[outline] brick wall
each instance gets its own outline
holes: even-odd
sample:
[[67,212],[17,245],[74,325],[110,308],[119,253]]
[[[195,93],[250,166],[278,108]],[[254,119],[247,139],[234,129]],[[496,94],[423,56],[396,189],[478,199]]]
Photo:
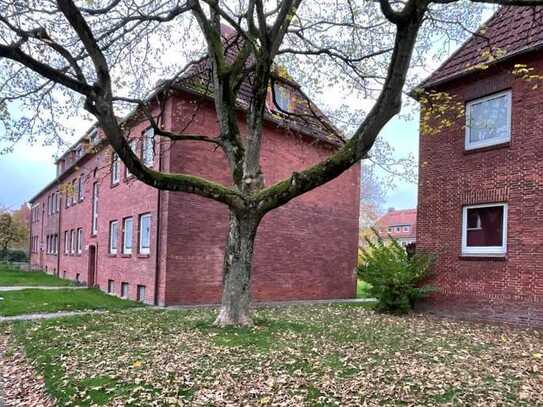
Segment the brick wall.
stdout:
[[[268,214],[261,223],[256,240],[252,290],[256,300],[274,300],[353,297],[355,293],[353,270],[356,264],[359,200],[359,167],[357,166],[334,181],[311,192]],[[167,289],[167,303],[206,303],[219,301],[222,288],[222,267],[228,215],[227,209],[220,204],[192,195],[181,193],[170,193],[169,210]],[[300,170],[322,159],[331,153],[330,147],[293,134],[286,134],[283,130],[268,126],[263,139],[262,160],[263,171],[267,185],[289,176],[293,170]],[[204,176],[226,184],[231,184],[226,162],[221,151],[208,144],[195,142],[177,144],[172,151],[172,170]],[[217,135],[217,126],[212,106],[201,105],[199,113],[191,124],[191,131],[209,135]],[[174,127],[183,127],[192,107],[186,100],[176,99],[174,111]]]
[[[514,63],[526,63],[543,73],[543,57],[533,54],[524,60],[519,59],[451,83],[440,89],[465,101],[507,89],[512,89],[512,132],[510,144],[485,151],[464,152],[464,119],[457,120],[454,125],[437,135],[421,136],[420,149],[418,221],[417,230],[417,250],[437,254],[436,273],[432,281],[439,291],[421,307],[439,314],[495,321],[503,321],[522,324],[543,325],[543,181],[541,162],[543,158],[543,94],[530,83],[514,79],[510,72]],[[508,232],[506,257],[499,259],[461,258],[461,239],[462,207],[467,204],[508,202]]]
[[[81,282],[88,283],[89,246],[96,246],[97,255],[95,283],[103,290],[107,290],[109,280],[114,280],[114,293],[119,296],[122,282],[129,282],[129,298],[136,299],[138,284],[146,287],[146,302],[154,302],[156,280],[158,289],[156,297],[159,304],[217,303],[222,292],[222,268],[228,213],[224,205],[190,194],[158,191],[133,179],[126,179],[124,166],[121,162],[121,183],[112,187],[110,170],[111,148],[105,148],[96,155],[84,159],[61,183],[69,183],[83,174],[85,181],[84,200],[66,209],[64,196],[60,214],[44,217],[44,225],[32,223],[33,231],[58,230],[60,217],[60,241],[59,256],[48,255],[42,258],[43,252],[32,254],[32,264],[56,268],[60,260],[60,275],[73,280],[79,272]],[[355,266],[358,231],[359,167],[357,165],[338,179],[299,198],[266,216],[261,225],[256,241],[253,292],[257,300],[270,300],[325,298],[347,298],[355,296],[355,282],[353,272]],[[263,144],[262,162],[267,184],[289,177],[293,170],[300,170],[332,153],[330,146],[267,126]],[[209,143],[187,142],[172,144],[161,142],[157,149],[157,158],[154,165],[165,171],[189,173],[210,178],[227,185],[231,184],[228,168],[222,152]],[[214,136],[217,132],[216,116],[210,103],[198,104],[197,114],[187,131]],[[175,103],[167,106],[165,127],[184,128],[186,119],[192,117],[195,105],[188,99],[175,98]],[[138,215],[151,213],[151,253],[147,256],[137,255]],[[82,255],[64,254],[64,231],[82,227],[84,234]],[[130,215],[133,219],[133,253],[129,256],[122,255],[122,220]],[[91,236],[92,190],[95,181],[99,184],[98,234]],[[119,222],[118,254],[109,254],[109,224],[113,219]],[[140,137],[146,126],[140,123],[131,130],[131,136]],[[41,193],[35,202],[45,200],[56,185]],[[160,228],[156,220],[160,211]]]

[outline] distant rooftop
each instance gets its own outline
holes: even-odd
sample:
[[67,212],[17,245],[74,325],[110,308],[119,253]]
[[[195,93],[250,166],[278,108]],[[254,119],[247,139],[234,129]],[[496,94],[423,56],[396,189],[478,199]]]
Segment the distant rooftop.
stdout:
[[420,85],[424,88],[444,83],[470,73],[481,64],[499,62],[520,54],[543,47],[543,6],[531,7],[510,7],[500,7],[496,13],[485,23],[457,50],[435,71]]

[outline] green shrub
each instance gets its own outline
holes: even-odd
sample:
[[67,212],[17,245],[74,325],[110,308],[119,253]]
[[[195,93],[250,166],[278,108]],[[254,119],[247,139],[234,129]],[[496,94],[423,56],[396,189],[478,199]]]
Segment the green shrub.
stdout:
[[421,299],[434,289],[427,285],[418,286],[424,278],[428,276],[433,259],[431,256],[420,254],[409,255],[397,240],[392,239],[386,242],[379,236],[378,232],[374,231],[376,239],[366,239],[369,245],[362,250],[361,261],[358,267],[358,274],[359,278],[370,284],[369,293],[378,300],[377,309],[384,312],[397,313],[401,314],[409,312],[413,307],[416,300]]
[[28,257],[24,251],[22,250],[14,250],[8,249],[8,250],[1,254],[0,257],[0,261],[15,262],[24,262],[28,261]]

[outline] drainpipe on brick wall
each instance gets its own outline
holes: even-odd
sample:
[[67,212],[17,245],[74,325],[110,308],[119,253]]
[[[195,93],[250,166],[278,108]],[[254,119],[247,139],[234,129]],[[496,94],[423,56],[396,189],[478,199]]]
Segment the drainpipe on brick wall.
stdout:
[[[154,305],[159,305],[159,293],[158,295],[159,287],[160,265],[160,240],[161,202],[161,191],[159,188],[157,195],[157,206],[156,237],[156,255],[155,274],[154,301]],[[158,171],[161,172],[162,168],[162,147],[161,143],[158,143],[159,154],[158,155]]]
[[60,245],[61,231],[61,223],[62,207],[61,202],[59,198],[56,198],[58,203],[59,208],[58,219],[58,229],[57,248],[56,246],[57,254],[56,252],[57,258],[57,277],[61,276],[60,275],[60,255],[61,249]]
[[32,253],[33,255],[32,249],[32,245],[33,241],[32,237],[33,231],[33,205],[29,203],[31,212],[30,216],[29,235],[29,246],[28,244],[29,249],[28,253],[29,265],[29,271],[33,270],[32,269]]

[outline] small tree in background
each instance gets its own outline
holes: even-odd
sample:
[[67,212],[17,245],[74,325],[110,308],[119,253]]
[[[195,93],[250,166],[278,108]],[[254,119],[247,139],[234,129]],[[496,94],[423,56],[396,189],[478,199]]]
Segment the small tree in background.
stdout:
[[0,259],[4,259],[8,253],[8,249],[15,247],[21,247],[27,239],[28,231],[27,225],[17,216],[7,211],[0,211]]
[[370,284],[369,294],[378,300],[377,309],[384,312],[403,314],[412,310],[416,301],[424,297],[434,289],[427,285],[418,286],[429,273],[434,257],[422,254],[409,255],[405,249],[395,238],[386,243],[374,228],[373,232],[376,239],[366,239],[367,247],[362,250],[361,261],[358,267],[358,274],[359,278]]

